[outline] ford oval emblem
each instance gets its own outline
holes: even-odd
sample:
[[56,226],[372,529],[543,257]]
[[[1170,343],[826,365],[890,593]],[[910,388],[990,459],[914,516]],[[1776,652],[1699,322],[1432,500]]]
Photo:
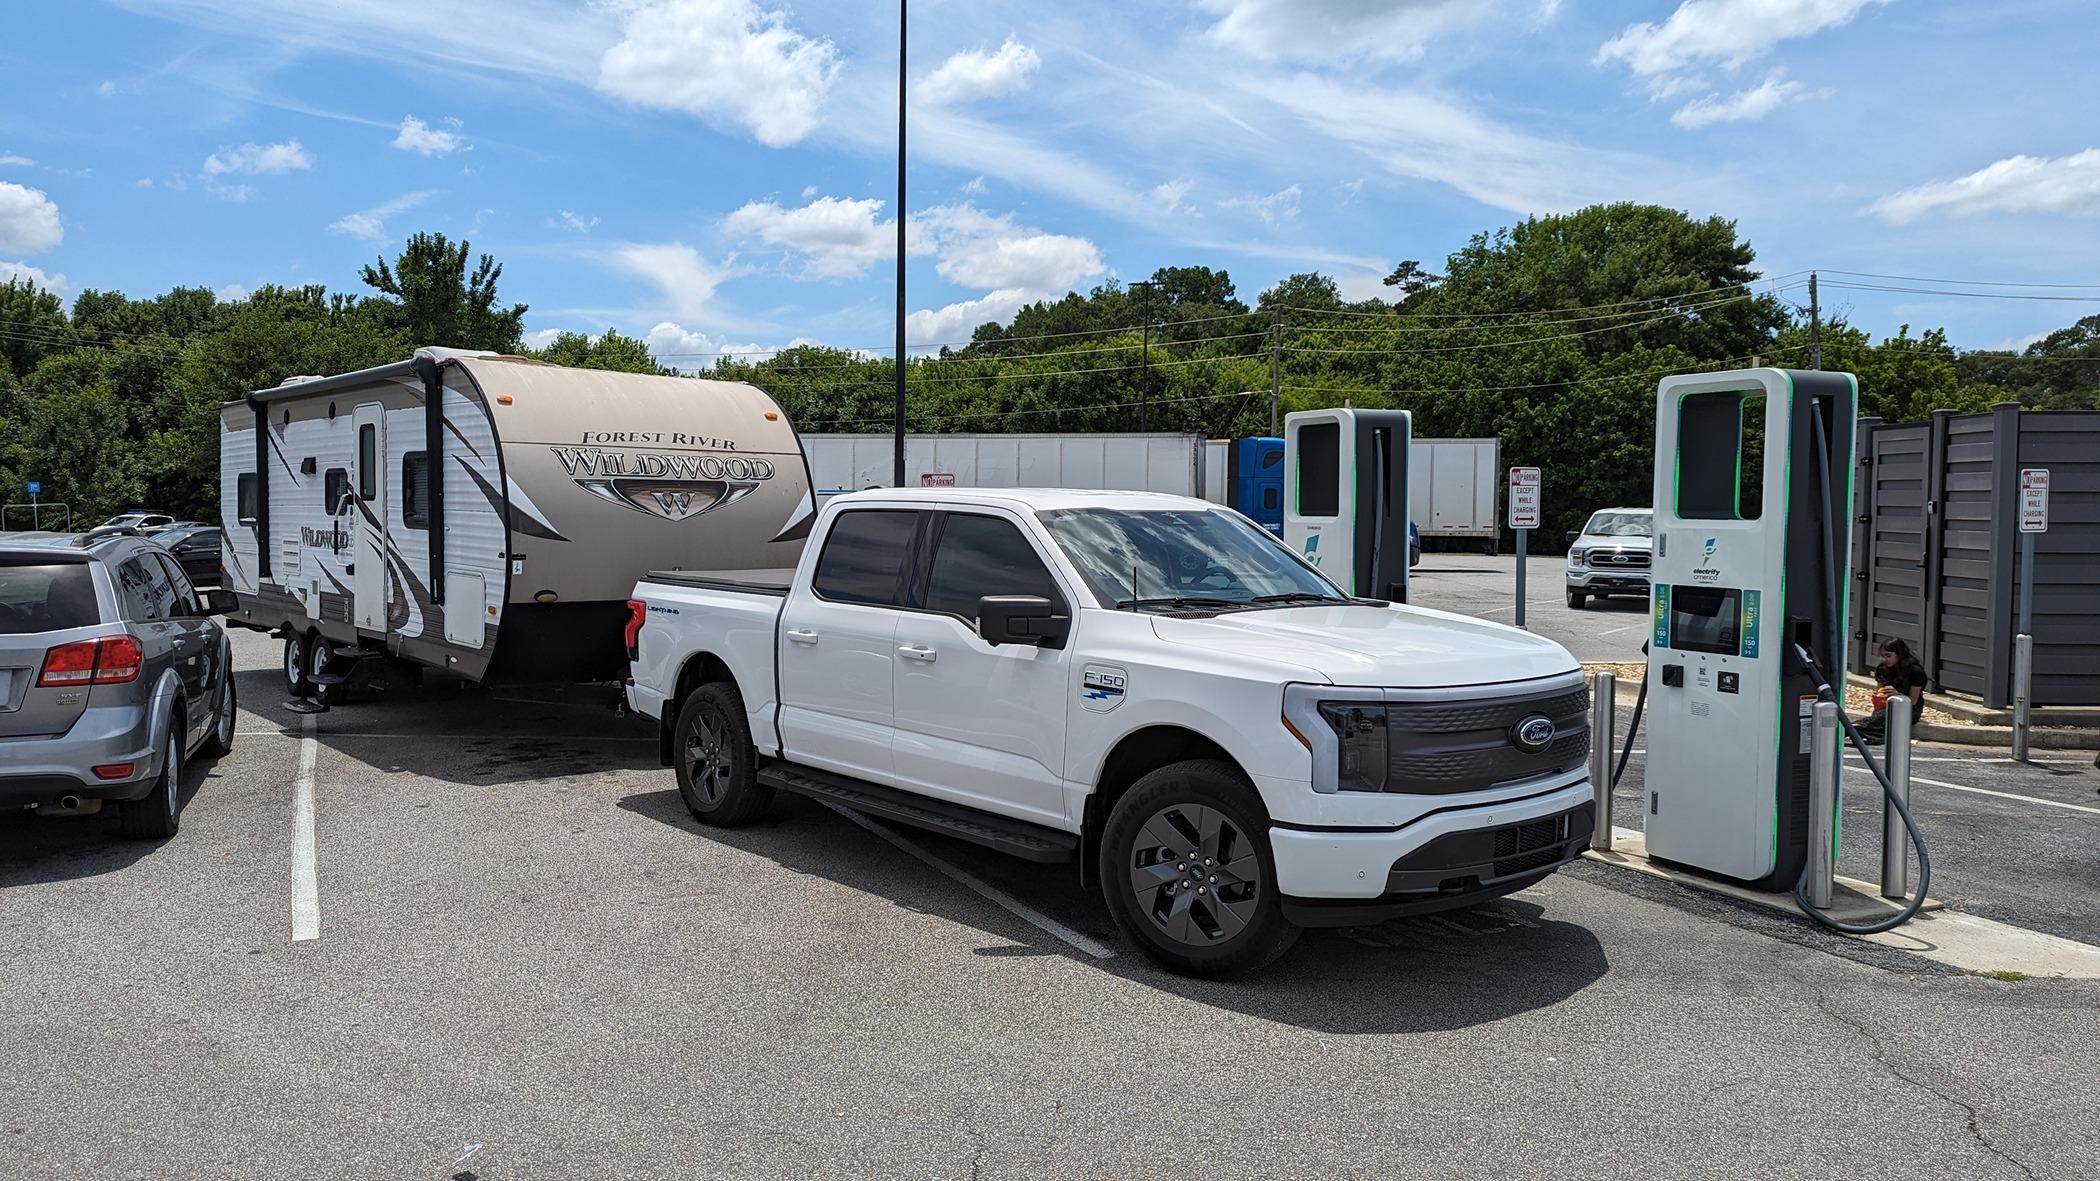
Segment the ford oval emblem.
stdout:
[[1511,743],[1525,753],[1537,753],[1544,750],[1552,741],[1556,733],[1556,726],[1552,719],[1542,714],[1532,714],[1518,721],[1511,729]]

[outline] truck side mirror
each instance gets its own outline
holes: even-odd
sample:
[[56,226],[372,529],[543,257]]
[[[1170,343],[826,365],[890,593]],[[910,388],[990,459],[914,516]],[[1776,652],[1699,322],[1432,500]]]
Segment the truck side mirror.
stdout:
[[1570,530],[1565,533],[1566,543],[1572,546],[1578,540],[1581,535],[1579,531],[1575,530]]
[[1071,619],[1047,599],[1037,596],[983,596],[978,601],[978,630],[981,638],[990,645],[1015,644],[1061,649],[1069,634]]

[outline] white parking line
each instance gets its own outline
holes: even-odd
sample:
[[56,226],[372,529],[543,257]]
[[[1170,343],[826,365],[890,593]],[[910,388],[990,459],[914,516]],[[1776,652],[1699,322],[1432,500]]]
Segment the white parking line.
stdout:
[[[1974,787],[1913,775],[1912,782],[1989,796],[2092,814],[2100,815],[2100,808],[2041,798]],[[1865,767],[1850,768],[1865,773]]]
[[317,940],[319,932],[319,915],[315,853],[315,820],[314,779],[317,750],[315,735],[317,720],[313,714],[303,716],[298,766],[293,789],[292,867],[293,871],[292,921],[292,941]]
[[1062,924],[958,867],[945,861],[911,840],[849,809],[826,803],[828,807],[853,823],[878,836],[982,896],[1065,943],[1097,959],[1113,958],[1114,950],[1089,937]]

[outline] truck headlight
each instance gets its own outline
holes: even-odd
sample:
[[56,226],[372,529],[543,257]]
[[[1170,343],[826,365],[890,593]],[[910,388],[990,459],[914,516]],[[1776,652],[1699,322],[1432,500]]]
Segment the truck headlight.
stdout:
[[1581,566],[1586,560],[1588,550],[1581,548],[1573,548],[1568,553],[1568,560],[1570,565]]
[[1311,785],[1318,791],[1384,791],[1389,777],[1389,729],[1383,690],[1375,688],[1298,684],[1284,685],[1283,724],[1309,751],[1312,761]]

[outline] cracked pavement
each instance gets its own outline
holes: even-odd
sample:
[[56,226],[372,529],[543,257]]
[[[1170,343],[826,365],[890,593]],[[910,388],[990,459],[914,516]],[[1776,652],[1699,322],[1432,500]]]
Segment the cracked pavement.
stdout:
[[181,836],[161,847],[123,843],[113,818],[0,821],[0,1177],[453,1176],[461,1156],[477,1178],[758,1176],[1095,1177],[1176,1172],[1202,1176],[2100,1177],[2100,985],[1983,979],[1602,866],[1582,866],[1470,912],[1309,935],[1269,973],[1238,984],[1190,982],[1152,970],[1069,875],[913,833],[930,851],[1118,954],[1093,959],[823,807],[785,800],[768,822],[731,832],[701,830],[686,815],[644,732],[594,709],[519,704],[438,689],[339,708],[320,718],[316,794],[320,939],[290,941],[290,839],[297,724],[274,704],[274,645],[241,635],[243,731],[233,756],[196,774]]

